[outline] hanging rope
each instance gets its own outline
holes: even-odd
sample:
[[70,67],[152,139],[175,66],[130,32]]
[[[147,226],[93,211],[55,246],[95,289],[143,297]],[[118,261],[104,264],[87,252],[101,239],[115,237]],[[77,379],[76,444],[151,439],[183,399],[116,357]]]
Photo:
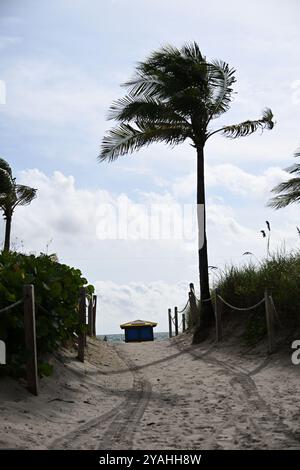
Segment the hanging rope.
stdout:
[[3,313],[8,311],[12,309],[17,306],[23,302],[23,297],[22,299],[4,308],[0,310],[0,313]]
[[183,313],[188,305],[189,303],[189,299],[188,299],[183,309],[177,311],[177,313]]
[[242,307],[236,307],[232,305],[227,302],[218,294],[218,298],[220,298],[223,302],[226,305],[234,310],[241,311],[246,311],[254,309],[260,305],[265,302],[265,300],[264,298],[256,304],[250,307],[240,308]]
[[198,301],[202,302],[206,302],[211,301],[214,299],[211,297],[207,299],[202,299],[201,301],[201,299]]
[[206,302],[214,300],[213,299],[212,297],[205,299],[198,298],[195,294],[194,292],[193,294],[195,298],[198,302],[198,303],[202,302]]

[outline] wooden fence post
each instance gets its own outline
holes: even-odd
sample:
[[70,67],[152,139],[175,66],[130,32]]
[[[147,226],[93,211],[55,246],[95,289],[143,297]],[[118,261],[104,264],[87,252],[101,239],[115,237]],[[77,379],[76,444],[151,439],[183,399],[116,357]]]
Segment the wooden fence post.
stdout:
[[89,300],[88,307],[88,330],[87,332],[89,337],[93,336],[93,300],[92,296]]
[[92,319],[93,317],[92,334],[94,336],[96,336],[96,322],[97,304],[97,295],[94,295],[92,296],[93,300],[93,310]]
[[265,303],[266,319],[268,335],[268,350],[270,354],[274,352],[275,347],[274,334],[274,326],[273,309],[270,300],[270,294],[269,289],[265,289],[264,297],[265,299]]
[[36,335],[35,312],[34,285],[25,285],[23,289],[24,299],[24,324],[25,336],[26,360],[26,366],[27,382],[29,391],[33,394],[37,396],[38,394],[38,373],[37,358]]
[[175,336],[179,335],[178,334],[178,308],[176,307],[174,307],[174,314],[175,330]]
[[215,291],[215,315],[216,335],[216,341],[217,343],[221,341],[222,337],[222,313],[223,305],[221,300],[218,296],[220,292],[218,288]]
[[197,315],[198,311],[197,306],[193,283],[190,283],[189,288],[190,286],[189,298],[191,313],[191,318],[192,322],[191,326],[194,327],[197,323]]
[[[85,311],[85,317],[84,324],[86,325],[84,333],[84,346],[85,348],[87,347],[87,343],[88,327],[88,308],[86,308]],[[87,296],[86,299],[86,307],[88,307],[87,302]]]
[[169,329],[169,338],[172,338],[172,321],[171,310],[169,307],[168,311],[168,315]]
[[192,283],[189,284],[190,290],[190,292],[194,293],[194,284]]
[[[80,288],[79,299],[79,323],[81,329],[86,323],[86,290],[84,287]],[[84,358],[85,338],[85,333],[84,331],[80,331],[78,337],[78,357],[79,361],[84,362]]]
[[185,314],[182,314],[182,332],[185,332],[186,328]]

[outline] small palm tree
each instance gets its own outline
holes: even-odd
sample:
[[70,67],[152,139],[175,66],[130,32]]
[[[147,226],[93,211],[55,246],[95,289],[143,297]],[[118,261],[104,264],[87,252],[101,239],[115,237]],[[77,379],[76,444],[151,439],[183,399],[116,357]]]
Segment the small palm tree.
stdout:
[[[110,108],[109,119],[119,120],[119,125],[108,132],[103,140],[99,160],[112,162],[122,155],[136,151],[155,142],[163,142],[172,146],[179,144],[188,139],[196,150],[197,160],[197,205],[204,205],[204,245],[199,247],[199,266],[201,301],[201,323],[194,335],[194,342],[199,342],[204,326],[210,326],[215,318],[211,301],[203,302],[210,297],[206,232],[204,168],[204,147],[207,140],[216,133],[222,133],[225,137],[234,138],[250,135],[259,129],[272,129],[274,124],[272,120],[273,115],[270,109],[266,109],[260,119],[222,127],[210,130],[211,121],[219,117],[229,109],[233,91],[232,86],[235,81],[234,71],[227,63],[220,61],[208,62],[195,42],[184,46],[180,49],[168,46],[156,51],[145,61],[138,64],[136,68],[136,75],[124,85],[128,90],[128,95],[114,102]],[[202,228],[202,219],[197,225]]]
[[[296,176],[292,178],[275,186],[272,190],[273,193],[278,194],[268,202],[268,206],[273,208],[278,209],[285,207],[293,203],[300,202],[300,164],[298,163],[284,169],[292,175]],[[300,157],[300,149],[293,155],[296,157]]]
[[35,197],[37,190],[28,186],[17,184],[15,179],[12,175],[12,171],[10,165],[5,160],[0,158],[0,207],[3,212],[4,218],[6,221],[4,247],[4,251],[10,251],[10,242],[11,230],[12,216],[16,207],[19,205],[29,205]]

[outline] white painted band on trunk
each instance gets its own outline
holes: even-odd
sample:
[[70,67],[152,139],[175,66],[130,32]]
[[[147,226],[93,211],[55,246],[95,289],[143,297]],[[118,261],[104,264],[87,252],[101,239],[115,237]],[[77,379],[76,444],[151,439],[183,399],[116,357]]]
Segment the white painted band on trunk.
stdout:
[[197,204],[197,210],[198,230],[198,248],[199,250],[203,247],[205,238],[205,215],[204,204]]
[[0,364],[6,364],[6,346],[4,342],[5,341],[0,340]]

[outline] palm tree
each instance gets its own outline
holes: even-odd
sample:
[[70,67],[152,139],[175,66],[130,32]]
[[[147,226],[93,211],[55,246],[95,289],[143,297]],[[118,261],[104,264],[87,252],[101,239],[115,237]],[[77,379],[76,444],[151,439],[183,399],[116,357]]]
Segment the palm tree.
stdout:
[[[268,202],[268,206],[277,209],[285,207],[291,204],[296,202],[300,202],[300,164],[298,163],[284,169],[292,175],[296,175],[296,176],[286,181],[279,184],[272,189],[273,193],[278,194]],[[300,149],[293,155],[296,157],[300,157]]]
[[[203,332],[214,320],[212,301],[203,301],[210,298],[206,232],[204,172],[204,147],[207,140],[216,133],[222,133],[225,137],[234,138],[249,135],[259,129],[273,129],[273,115],[270,109],[266,109],[260,119],[222,127],[214,130],[209,128],[211,121],[226,112],[229,108],[233,93],[232,86],[235,81],[234,70],[225,62],[216,60],[208,62],[195,42],[184,46],[180,49],[168,45],[153,53],[146,61],[137,64],[135,77],[123,85],[129,90],[125,97],[114,102],[110,108],[109,118],[118,121],[119,125],[109,131],[103,139],[99,160],[112,162],[122,155],[136,151],[155,142],[162,142],[174,146],[188,139],[196,150],[197,160],[197,205],[204,205],[204,245],[199,247],[199,266],[201,301],[201,319],[199,328],[195,331],[193,341],[199,342]],[[198,216],[198,228],[202,225]]]
[[19,205],[29,205],[35,197],[37,190],[28,186],[17,184],[15,179],[12,175],[12,171],[10,165],[5,160],[0,158],[0,207],[3,212],[6,223],[5,232],[4,251],[10,251],[10,242],[11,230],[12,216],[16,207]]

